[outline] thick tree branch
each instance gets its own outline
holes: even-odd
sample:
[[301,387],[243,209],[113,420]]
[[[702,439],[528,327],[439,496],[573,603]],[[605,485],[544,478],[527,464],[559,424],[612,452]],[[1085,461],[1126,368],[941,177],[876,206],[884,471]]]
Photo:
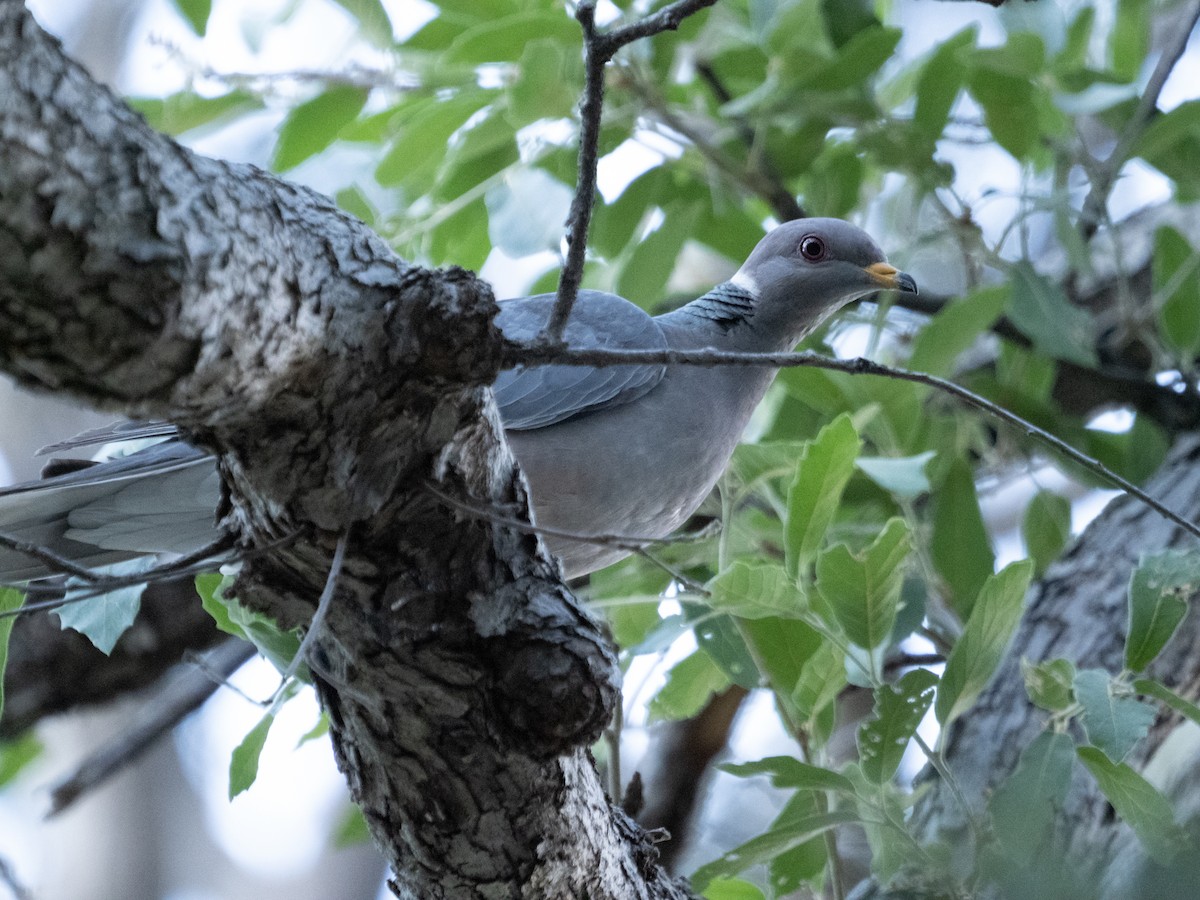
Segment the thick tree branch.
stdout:
[[198,157],[159,135],[67,60],[17,2],[0,5],[0,316],[0,367],[41,388],[69,392],[128,415],[165,418],[216,455],[226,491],[221,522],[247,547],[267,547],[286,534],[297,539],[246,559],[236,589],[239,599],[288,627],[309,622],[339,535],[349,534],[345,563],[325,626],[316,630],[309,659],[330,718],[335,755],[396,873],[395,889],[403,897],[683,897],[688,892],[665,877],[637,829],[607,803],[586,749],[607,721],[618,694],[616,661],[599,628],[567,592],[540,541],[518,530],[459,517],[422,488],[427,478],[477,502],[525,512],[528,501],[487,391],[502,361],[489,288],[463,271],[431,272],[408,266],[371,232],[324,198],[255,170]]

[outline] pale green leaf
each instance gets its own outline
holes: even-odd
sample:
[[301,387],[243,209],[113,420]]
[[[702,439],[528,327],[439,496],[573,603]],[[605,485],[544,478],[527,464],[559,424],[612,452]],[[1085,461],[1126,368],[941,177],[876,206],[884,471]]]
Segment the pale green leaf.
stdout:
[[1193,703],[1159,682],[1151,679],[1141,678],[1134,680],[1132,686],[1137,692],[1154,698],[1162,702],[1188,719],[1200,725],[1200,708]]
[[860,726],[857,736],[861,770],[868,780],[877,784],[890,780],[897,770],[908,745],[933,701],[938,678],[934,673],[924,669],[914,669],[905,674],[895,685],[883,685],[875,690],[874,717]]
[[847,683],[846,667],[844,654],[830,642],[824,641],[802,666],[792,692],[792,701],[802,716],[810,721],[835,699]]
[[361,810],[353,804],[349,804],[335,827],[332,837],[333,846],[340,849],[367,844],[371,839],[369,827]]
[[848,415],[843,414],[823,428],[806,446],[788,493],[788,507],[785,531],[787,570],[793,577],[806,568],[816,557],[826,532],[836,513],[842,494],[851,475],[862,443]]
[[1167,643],[1187,612],[1189,600],[1200,590],[1200,552],[1167,550],[1157,554],[1143,556],[1131,577],[1128,593],[1129,622],[1125,650],[1125,665],[1136,672],[1150,664]]
[[935,455],[935,451],[926,451],[917,455],[906,457],[869,457],[859,456],[856,461],[856,465],[865,475],[882,488],[904,499],[911,499],[930,491],[931,487],[925,469],[929,462]]
[[791,580],[781,565],[766,563],[752,563],[738,559],[706,585],[710,593],[708,601],[712,608],[741,618],[752,619],[773,616],[795,616],[807,607],[802,592]]
[[367,100],[368,90],[350,86],[334,86],[312,99],[294,108],[283,121],[272,159],[272,169],[280,172],[287,171],[330,146],[344,127],[355,120]]
[[[32,762],[40,757],[44,748],[33,729],[28,729],[17,737],[0,743],[0,787],[7,785],[11,781]],[[3,652],[3,646],[7,638],[0,636],[0,657]],[[0,712],[2,712],[3,702],[2,690],[0,690]],[[0,598],[0,609],[2,609],[3,598]],[[3,674],[3,668],[0,664],[0,676]]]
[[1071,505],[1067,499],[1050,491],[1040,490],[1028,504],[1022,524],[1022,535],[1027,553],[1035,561],[1035,576],[1040,576],[1062,551],[1070,537],[1071,515]]
[[1200,349],[1200,255],[1180,232],[1165,225],[1156,231],[1152,270],[1154,295],[1156,299],[1159,331],[1164,340],[1185,361],[1191,361]]
[[729,679],[703,650],[697,650],[674,666],[668,674],[666,683],[649,704],[649,717],[651,721],[678,720],[689,718],[697,714],[714,694],[729,686]]
[[896,616],[904,574],[904,564],[911,549],[910,533],[903,519],[893,517],[885,526],[874,542],[861,553],[852,553],[845,544],[838,544],[822,552],[817,561],[817,588],[832,610],[848,638],[861,647],[871,649],[881,646],[890,636]]
[[[0,715],[3,711],[4,699],[4,678],[6,670],[8,647],[12,629],[17,617],[12,615],[4,615],[0,620]],[[24,602],[24,592],[13,587],[0,587],[0,613],[11,613],[21,607]]]
[[275,717],[273,713],[269,713],[262,718],[233,751],[230,762],[229,779],[229,799],[231,800],[249,788],[257,778],[260,755]]
[[1186,844],[1186,836],[1175,821],[1170,802],[1143,777],[1126,764],[1112,762],[1100,749],[1093,747],[1079,747],[1076,754],[1096,780],[1098,786],[1120,818],[1130,826],[1150,856],[1163,865],[1169,864]]
[[1098,669],[1090,669],[1077,672],[1074,683],[1074,696],[1083,708],[1082,723],[1090,742],[1101,749],[1110,759],[1119,762],[1127,755],[1137,741],[1144,737],[1156,716],[1155,708],[1129,696],[1122,696],[1109,673]]
[[805,817],[793,819],[748,841],[714,861],[697,869],[690,878],[694,888],[703,891],[711,881],[718,877],[735,875],[749,867],[768,862],[778,855],[803,844],[841,825],[852,824],[858,821],[857,813],[852,810],[837,810],[830,812],[817,812]]
[[[97,649],[106,654],[110,653],[122,634],[132,625],[140,609],[142,596],[147,585],[141,583],[115,589],[98,596],[89,596],[95,588],[92,584],[76,578],[69,578],[66,583],[65,604],[55,611],[63,627],[73,629],[85,635]],[[97,575],[120,577],[139,574],[154,565],[153,556],[95,568]]]
[[163,98],[133,98],[128,101],[130,106],[142,114],[153,128],[174,136],[205,126],[217,127],[243,114],[263,107],[261,98],[247,91],[238,89],[213,97],[205,97],[190,91],[182,91]]
[[806,763],[789,756],[778,756],[745,763],[728,763],[717,766],[722,771],[743,778],[765,775],[769,777],[775,788],[827,791],[835,791],[850,795],[854,794],[854,785],[848,778],[834,771]]
[[1032,703],[1043,709],[1054,712],[1066,709],[1073,701],[1073,686],[1075,675],[1075,667],[1069,659],[1060,658],[1035,664],[1023,658],[1020,664],[1027,694]]
[[935,708],[938,720],[944,727],[972,706],[975,700],[989,682],[1003,657],[1021,616],[1025,594],[1032,576],[1032,562],[1020,561],[1011,564],[987,580],[981,589],[963,633],[949,655],[938,692]]
[[[203,607],[213,619],[220,630],[253,643],[260,653],[282,673],[288,668],[300,645],[300,639],[295,631],[283,631],[266,615],[249,610],[224,592],[233,584],[233,577],[216,574],[203,574],[196,577],[195,584]],[[301,667],[300,677],[307,677],[307,667]]]
[[980,335],[986,332],[1002,314],[1008,302],[1009,288],[1004,284],[977,289],[962,299],[946,305],[916,336],[908,364],[913,370],[944,377],[954,375],[954,364],[960,356],[974,345]]
[[765,900],[765,896],[758,887],[744,880],[722,876],[712,880],[702,894],[707,900]]
[[366,39],[375,46],[383,48],[390,47],[393,41],[393,28],[387,12],[381,0],[332,0],[357,20],[361,32]]
[[1023,752],[1015,770],[992,794],[989,805],[994,831],[1005,851],[1014,859],[1025,861],[1032,858],[1048,838],[1048,833],[1056,812],[1062,805],[1069,787],[1074,759],[1074,743],[1068,734],[1042,732]]
[[201,37],[205,36],[209,17],[211,13],[212,0],[172,0],[181,15],[188,23],[196,35]]
[[964,619],[971,615],[973,601],[985,581],[993,573],[995,561],[980,509],[971,468],[963,459],[954,459],[949,466],[946,476],[934,496],[931,554],[935,567],[950,588],[954,605]]
[[1061,359],[1089,367],[1097,365],[1093,319],[1086,311],[1069,302],[1061,286],[1035,271],[1027,261],[1020,261],[1011,268],[1011,290],[1008,312],[1013,324],[1031,339],[1036,348],[1051,359]]

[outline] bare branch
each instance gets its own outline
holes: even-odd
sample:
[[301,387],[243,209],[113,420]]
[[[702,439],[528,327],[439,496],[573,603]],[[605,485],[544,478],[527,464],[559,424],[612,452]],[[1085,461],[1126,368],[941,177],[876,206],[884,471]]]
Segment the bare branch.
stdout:
[[1092,186],[1084,201],[1078,226],[1085,239],[1092,238],[1105,216],[1108,196],[1119,173],[1136,143],[1141,137],[1157,109],[1158,100],[1164,86],[1185,50],[1200,17],[1200,2],[1197,2],[1168,42],[1131,117],[1125,124],[1111,154],[1092,174]]
[[559,348],[510,342],[506,352],[506,366],[548,364],[588,366],[638,365],[753,366],[776,368],[812,367],[858,375],[872,375],[921,384],[953,396],[965,403],[1024,432],[1029,436],[1137,499],[1194,536],[1200,539],[1200,526],[1172,510],[1094,458],[1086,455],[1058,437],[989,400],[949,380],[926,374],[887,366],[864,358],[840,360],[809,353],[748,353],[711,350],[624,350]]
[[603,106],[604,68],[620,48],[636,40],[676,28],[690,15],[714,4],[717,0],[678,0],[659,11],[638,21],[606,33],[597,31],[595,24],[595,0],[581,0],[575,12],[583,31],[585,60],[585,86],[580,105],[580,139],[577,187],[568,218],[567,257],[561,273],[554,307],[540,338],[547,345],[559,344],[582,280],[588,233],[595,200],[600,126]]
[[48,817],[56,816],[131,764],[188,715],[200,706],[242,665],[256,653],[254,646],[239,640],[229,639],[211,651],[204,660],[207,669],[220,675],[222,680],[214,680],[200,668],[188,668],[180,672],[161,689],[159,693],[142,706],[117,740],[103,747],[85,759],[72,774],[58,783],[51,791],[51,806]]

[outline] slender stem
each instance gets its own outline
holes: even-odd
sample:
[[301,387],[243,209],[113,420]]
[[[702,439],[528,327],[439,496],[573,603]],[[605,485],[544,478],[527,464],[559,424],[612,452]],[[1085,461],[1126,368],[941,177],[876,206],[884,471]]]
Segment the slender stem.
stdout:
[[1076,449],[1060,438],[962,386],[940,377],[888,366],[863,358],[840,360],[809,353],[747,353],[707,349],[627,350],[558,348],[510,342],[506,350],[505,366],[549,364],[589,366],[686,364],[707,367],[733,365],[778,368],[812,367],[858,375],[871,375],[922,384],[953,396],[970,406],[1023,431],[1030,437],[1103,479],[1141,502],[1195,537],[1200,538],[1200,526],[1179,514],[1097,460]]

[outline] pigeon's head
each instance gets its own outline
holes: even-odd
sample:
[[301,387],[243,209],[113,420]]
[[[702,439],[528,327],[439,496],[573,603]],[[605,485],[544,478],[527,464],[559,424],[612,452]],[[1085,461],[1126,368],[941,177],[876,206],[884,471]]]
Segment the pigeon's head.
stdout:
[[763,238],[731,281],[755,297],[755,308],[751,322],[756,330],[768,329],[785,343],[793,344],[823,321],[828,315],[848,302],[880,290],[894,290],[916,294],[918,290],[913,278],[887,263],[884,253],[864,231],[845,221],[829,218],[805,218],[784,223]]

